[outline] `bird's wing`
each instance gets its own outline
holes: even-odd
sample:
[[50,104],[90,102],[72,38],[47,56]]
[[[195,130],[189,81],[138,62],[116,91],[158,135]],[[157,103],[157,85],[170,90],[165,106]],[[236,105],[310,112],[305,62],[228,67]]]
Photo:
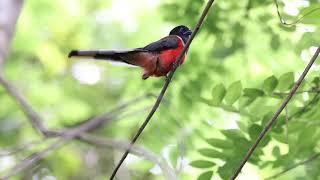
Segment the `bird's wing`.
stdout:
[[170,49],[174,49],[178,47],[179,41],[179,39],[177,37],[173,36],[168,36],[159,40],[148,45],[141,49],[143,49],[149,51],[155,51],[157,52]]

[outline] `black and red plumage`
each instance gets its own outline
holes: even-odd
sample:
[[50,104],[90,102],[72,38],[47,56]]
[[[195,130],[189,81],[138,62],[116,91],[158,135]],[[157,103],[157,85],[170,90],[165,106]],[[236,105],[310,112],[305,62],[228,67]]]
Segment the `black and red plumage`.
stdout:
[[[122,62],[143,68],[144,70],[142,77],[144,80],[151,76],[157,76],[155,77],[163,76],[167,75],[173,68],[173,64],[177,59],[189,38],[192,33],[188,27],[181,25],[171,30],[168,36],[165,37],[142,48],[138,48],[129,50],[73,50],[69,53],[69,57],[87,57],[99,60],[108,60]],[[184,63],[185,56],[181,59],[180,64]]]

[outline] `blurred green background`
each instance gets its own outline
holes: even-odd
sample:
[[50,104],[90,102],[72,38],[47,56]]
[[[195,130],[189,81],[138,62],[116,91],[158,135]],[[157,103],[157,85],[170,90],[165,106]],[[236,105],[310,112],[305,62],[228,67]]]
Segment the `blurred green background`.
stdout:
[[[217,1],[214,4],[200,32],[192,43],[185,64],[179,68],[175,75],[163,102],[139,140],[137,144],[165,159],[175,170],[178,179],[229,179],[258,134],[282,101],[284,95],[292,86],[319,45],[320,39],[320,10],[305,17],[295,26],[281,26],[273,0]],[[53,129],[58,129],[74,126],[92,117],[105,112],[119,104],[148,93],[158,94],[164,82],[164,78],[150,78],[145,81],[141,80],[141,69],[95,61],[68,59],[67,54],[72,49],[123,49],[141,47],[166,35],[172,27],[183,24],[193,28],[206,2],[202,0],[69,0],[29,0],[24,2],[12,42],[12,46],[4,68],[6,78],[11,81],[45,120],[44,124]],[[320,109],[319,92],[320,86],[318,61],[299,90],[312,90],[312,92],[302,92],[295,96],[288,106],[289,122],[286,126],[284,112],[280,117],[251,158],[238,179],[264,179],[311,157],[320,152]],[[122,152],[117,149],[101,148],[74,141],[51,153],[35,165],[11,179],[105,179],[105,175],[110,175]],[[19,107],[1,86],[0,89],[0,140],[1,152],[7,152],[11,148],[41,138],[31,126]],[[126,110],[124,117],[97,129],[93,133],[102,137],[128,141],[145,118],[155,99],[149,97]],[[129,156],[125,163],[127,176],[122,179],[164,179],[163,174],[155,164],[137,156]],[[309,11],[319,7],[319,0],[288,0],[278,2],[283,16],[289,23],[294,21]],[[320,160],[316,159],[273,179],[320,179]],[[38,145],[12,155],[4,155],[0,157],[0,169],[3,173],[28,155],[39,150],[43,145]]]

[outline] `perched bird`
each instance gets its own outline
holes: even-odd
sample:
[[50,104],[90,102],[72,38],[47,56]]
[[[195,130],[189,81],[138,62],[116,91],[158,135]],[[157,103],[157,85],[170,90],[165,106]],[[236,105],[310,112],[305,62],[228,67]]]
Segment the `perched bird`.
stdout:
[[[173,64],[177,59],[190,36],[192,32],[189,28],[183,25],[181,25],[174,28],[170,31],[169,35],[142,48],[138,48],[129,50],[73,50],[69,53],[68,57],[82,57],[91,58],[99,60],[108,60],[113,61],[122,62],[143,68],[144,72],[143,71],[142,79],[146,79],[151,76],[165,76],[173,69]],[[180,62],[181,65],[184,62],[185,54]]]

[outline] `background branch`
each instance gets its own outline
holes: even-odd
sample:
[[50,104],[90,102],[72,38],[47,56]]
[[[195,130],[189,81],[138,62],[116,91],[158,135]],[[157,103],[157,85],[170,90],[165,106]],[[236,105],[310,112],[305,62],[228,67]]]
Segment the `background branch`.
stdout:
[[[309,90],[306,90],[298,91],[294,94],[310,93],[320,93],[320,88],[313,88]],[[284,96],[289,94],[289,92],[275,92],[272,94],[280,96]]]
[[43,140],[39,140],[41,141],[33,141],[29,142],[13,147],[6,148],[1,150],[0,153],[0,157],[8,156],[16,154],[22,152],[31,148],[38,145],[43,143]]
[[[148,94],[138,97],[130,101],[121,104],[108,112],[91,119],[76,127],[66,130],[50,131],[50,134],[46,133],[48,132],[42,123],[43,119],[32,109],[32,107],[23,97],[16,89],[16,88],[3,78],[3,76],[0,76],[0,82],[11,96],[18,104],[24,111],[34,128],[44,134],[46,134],[45,138],[51,138],[59,136],[59,139],[56,140],[47,147],[40,151],[33,154],[25,159],[15,166],[2,178],[7,179],[15,175],[21,171],[27,168],[39,160],[44,156],[49,153],[59,148],[64,145],[71,140],[75,138],[87,142],[95,143],[99,142],[101,143],[97,145],[112,146],[101,139],[93,136],[88,136],[80,138],[84,132],[91,131],[97,128],[106,123],[116,119],[120,113],[130,106],[146,98],[153,97],[153,94],[148,93]],[[151,160],[159,165],[163,171],[164,175],[169,178],[175,177],[174,172],[169,165],[167,165],[159,160],[155,160],[155,155],[151,153],[148,153],[154,155],[146,157],[146,159]],[[137,111],[132,113],[128,113],[128,115],[137,114]],[[139,154],[137,150],[135,155],[144,155],[141,153]],[[127,147],[123,143],[121,147]],[[115,148],[119,148],[120,145],[116,146],[114,145]],[[141,110],[138,111],[141,112]]]
[[289,94],[283,102],[277,111],[276,111],[271,119],[267,124],[259,135],[255,142],[249,150],[241,162],[240,165],[231,178],[232,179],[236,179],[236,178],[239,174],[241,171],[243,167],[249,159],[258,145],[262,139],[272,126],[275,121],[276,121],[278,117],[294,95],[298,89],[304,79],[309,71],[313,64],[316,60],[320,52],[320,48],[319,46],[308,64],[304,70],[304,71],[295,84],[291,90]]
[[293,166],[289,167],[286,169],[278,173],[267,178],[266,179],[266,180],[269,179],[273,179],[278,177],[281,176],[289,171],[290,171],[302,165],[304,165],[313,161],[320,157],[320,153],[318,153],[305,160],[292,165]]
[[[169,180],[177,179],[174,169],[160,156],[160,157],[154,153],[143,148],[135,145],[133,145],[130,150],[130,153],[140,157],[142,157],[158,165],[161,169],[163,173],[165,178]],[[83,134],[78,137],[78,139],[88,143],[91,144],[99,146],[113,148],[120,149],[124,151],[127,150],[131,143],[122,141],[105,138],[103,138],[96,136],[88,134]]]
[[46,137],[51,134],[47,132],[47,130],[43,124],[43,121],[41,117],[34,111],[32,107],[23,96],[19,93],[17,89],[3,77],[4,76],[0,74],[0,84],[4,87],[6,91],[15,101],[17,103],[28,118],[29,121],[33,128],[45,137]]

